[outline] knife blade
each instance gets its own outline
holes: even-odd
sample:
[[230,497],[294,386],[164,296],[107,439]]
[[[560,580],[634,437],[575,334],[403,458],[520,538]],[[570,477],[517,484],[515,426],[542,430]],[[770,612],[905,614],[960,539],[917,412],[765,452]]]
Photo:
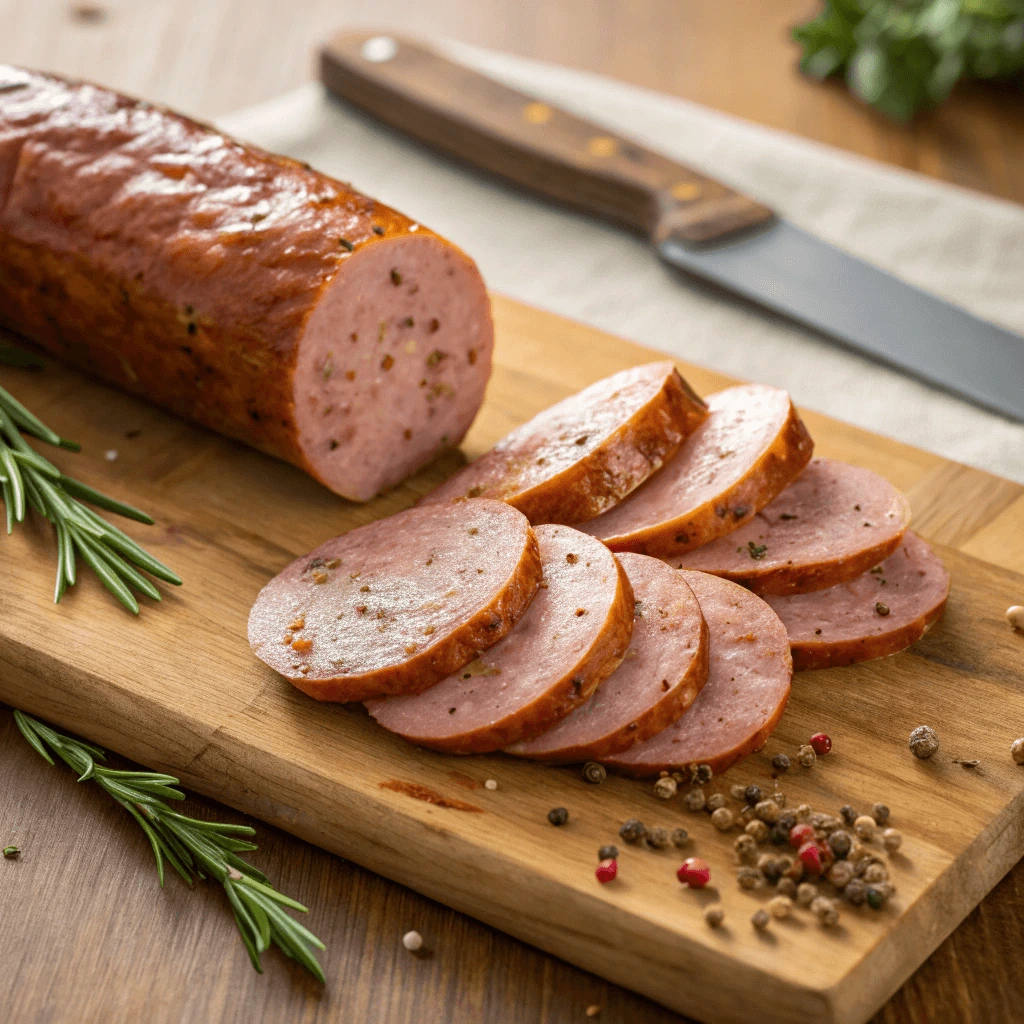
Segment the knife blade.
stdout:
[[778,217],[764,204],[638,143],[475,72],[416,41],[376,32],[356,31],[339,34],[320,52],[320,77],[330,92],[434,149],[566,205],[645,233],[662,259],[685,274],[695,276],[788,317],[840,343],[1011,418],[1024,421],[1024,339],[909,284]]

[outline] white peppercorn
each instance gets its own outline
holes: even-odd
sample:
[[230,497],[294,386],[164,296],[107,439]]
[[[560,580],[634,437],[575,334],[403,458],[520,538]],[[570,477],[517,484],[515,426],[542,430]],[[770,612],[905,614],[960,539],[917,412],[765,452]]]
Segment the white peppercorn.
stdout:
[[746,834],[751,836],[756,842],[760,843],[766,841],[769,836],[770,830],[767,824],[758,818],[755,818],[747,823],[744,830]]
[[835,901],[823,896],[817,896],[812,902],[810,907],[811,912],[815,914],[820,924],[824,927],[833,927],[838,923],[839,917],[839,913]]
[[854,905],[861,905],[865,902],[867,888],[862,879],[855,877],[849,881],[847,885],[843,888],[843,897],[849,902]]
[[710,782],[714,774],[712,768],[707,764],[690,765],[691,778],[697,783],[702,785]]
[[763,888],[765,884],[765,878],[761,871],[754,867],[748,866],[742,866],[737,871],[736,877],[741,888],[751,890]]
[[853,828],[859,838],[863,841],[870,841],[874,836],[876,829],[875,819],[868,815],[862,815],[855,820]]
[[881,838],[885,850],[889,853],[895,853],[900,847],[902,843],[902,834],[897,830],[893,828],[888,828],[883,831]]
[[876,863],[871,863],[865,870],[863,877],[864,882],[870,886],[882,882],[888,881],[888,871],[882,864]]
[[734,816],[732,811],[728,808],[723,806],[718,808],[712,813],[711,818],[713,825],[722,832],[727,831],[733,827],[734,821]]
[[777,803],[771,799],[765,799],[758,802],[755,806],[754,810],[758,819],[769,824],[774,824],[778,819],[780,815],[780,810]]
[[1010,748],[1011,755],[1015,763],[1019,765],[1024,763],[1024,736],[1013,741]]
[[1008,623],[1014,631],[1024,633],[1024,606],[1015,605],[1008,608],[1005,614]]
[[675,796],[677,791],[677,783],[670,777],[664,777],[657,780],[654,786],[654,791],[656,796],[662,799],[668,800]]
[[734,849],[738,862],[744,864],[752,864],[756,861],[758,853],[757,844],[753,837],[746,833],[742,833],[734,842]]
[[674,846],[678,848],[684,848],[689,844],[690,838],[687,830],[681,827],[677,827],[671,831],[670,837]]
[[648,830],[646,838],[648,845],[655,849],[666,849],[670,844],[670,835],[668,829],[661,827],[656,827]]
[[812,808],[807,804],[799,804],[795,811],[797,822],[801,823],[808,822],[812,815]]
[[799,884],[796,895],[796,901],[799,906],[808,908],[819,895],[817,886],[809,882],[804,882]]
[[706,796],[703,789],[699,787],[693,787],[684,795],[684,805],[691,811],[699,811],[704,808],[706,801]]
[[735,800],[739,802],[744,802],[745,798],[745,787],[741,784],[734,784],[730,786],[730,796]]
[[879,827],[884,827],[888,821],[890,814],[890,810],[888,806],[879,802],[872,805],[871,815]]
[[787,918],[791,913],[793,906],[793,902],[791,898],[785,895],[777,895],[769,901],[767,906],[769,912],[773,918],[781,920]]
[[725,796],[720,793],[713,793],[707,797],[705,806],[708,811],[712,812],[725,807],[727,802]]
[[939,740],[937,734],[933,728],[923,724],[912,731],[909,738],[909,747],[914,756],[921,759],[931,758],[939,748]]
[[797,882],[791,878],[784,875],[778,882],[776,887],[779,894],[795,899],[797,892]]
[[803,767],[808,768],[814,765],[817,756],[813,748],[809,745],[805,744],[800,747],[797,754],[797,760]]
[[402,938],[402,943],[405,949],[411,952],[416,952],[422,949],[424,943],[422,936],[418,931],[413,930],[404,934]]
[[854,877],[854,868],[849,862],[841,860],[835,863],[829,870],[826,877],[836,888],[841,890],[845,888]]

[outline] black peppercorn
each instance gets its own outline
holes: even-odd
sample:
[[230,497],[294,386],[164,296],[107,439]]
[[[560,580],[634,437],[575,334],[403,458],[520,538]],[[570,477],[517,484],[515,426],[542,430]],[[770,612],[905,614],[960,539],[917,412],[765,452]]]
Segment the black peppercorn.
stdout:
[[778,820],[777,825],[785,829],[787,833],[797,824],[797,818],[795,812],[791,810],[789,811],[784,811],[780,816]]
[[791,762],[788,756],[782,753],[774,755],[771,762],[773,769],[779,772],[786,772],[790,767]]
[[618,848],[613,844],[609,844],[601,847],[598,852],[598,857],[599,861],[611,859],[613,860],[618,858],[619,854]]
[[761,788],[755,784],[751,784],[746,787],[744,794],[744,798],[747,805],[753,806],[760,802],[763,798]]
[[852,838],[849,833],[844,830],[840,829],[834,831],[828,836],[827,841],[829,847],[836,858],[843,859],[849,854],[852,847]]
[[871,814],[876,823],[879,827],[884,827],[889,819],[890,813],[888,806],[882,803],[875,803],[872,807]]
[[699,784],[705,784],[711,781],[713,777],[713,770],[708,764],[698,764],[692,770],[693,780]]
[[558,807],[549,811],[547,816],[550,823],[555,826],[562,826],[567,822],[569,817],[567,809],[563,807]]
[[619,832],[620,837],[627,842],[632,843],[636,843],[642,840],[646,835],[646,829],[642,822],[634,818],[628,820],[620,827]]
[[678,848],[682,848],[688,845],[689,841],[689,836],[686,828],[678,827],[671,831],[671,839],[673,844]]
[[784,845],[788,843],[789,839],[789,829],[781,827],[781,823],[776,823],[771,829],[769,836],[770,842],[775,845]]
[[867,886],[865,894],[866,901],[871,908],[877,910],[882,908],[886,901],[886,894],[884,890],[871,886]]
[[582,769],[582,777],[585,782],[592,784],[599,784],[604,782],[606,778],[606,770],[603,765],[596,762],[587,762]]
[[852,826],[855,820],[859,817],[859,813],[850,805],[844,805],[840,810],[840,814],[844,821],[848,826]]

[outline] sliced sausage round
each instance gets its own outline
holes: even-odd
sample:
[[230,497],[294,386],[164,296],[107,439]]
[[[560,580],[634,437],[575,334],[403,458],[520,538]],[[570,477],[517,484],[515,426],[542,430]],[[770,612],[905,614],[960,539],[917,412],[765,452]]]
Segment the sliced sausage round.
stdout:
[[491,367],[493,335],[488,296],[478,269],[462,251],[408,218],[303,164],[233,141],[212,128],[97,86],[0,67],[0,131],[0,325],[28,337],[56,359],[301,468],[343,496],[361,501],[398,482],[463,438],[481,403]]
[[415,744],[452,753],[479,753],[497,750],[537,734],[584,702],[621,662],[633,628],[634,599],[628,579],[609,550],[593,539],[563,525],[544,525],[536,528],[544,574],[540,591],[514,630],[500,643],[457,672],[419,695],[367,701],[369,712],[381,724]]
[[635,599],[633,634],[623,662],[587,701],[538,737],[511,745],[506,751],[514,755],[556,763],[569,763],[597,759],[621,752],[651,737],[678,719],[690,707],[707,680],[709,649],[708,629],[697,601],[682,575],[650,556],[626,553],[617,556],[630,582]]
[[785,391],[762,385],[744,385],[708,397],[709,417],[684,443],[675,457],[658,473],[621,504],[580,527],[607,544],[614,550],[665,556],[691,550],[731,532],[750,519],[796,477],[811,458],[814,444]]
[[613,506],[651,476],[675,453],[682,442],[708,415],[705,404],[688,386],[670,361],[646,364],[619,372],[561,401],[511,432],[490,450],[429,494],[425,502],[438,502],[480,496],[506,501],[525,513],[532,523],[579,523],[593,518]]
[[943,613],[949,590],[949,574],[931,547],[915,534],[907,532],[900,547],[880,565],[852,581],[810,594],[765,597],[787,628],[796,669],[810,669],[840,666],[896,654],[918,640]]
[[779,618],[763,600],[733,582],[702,573],[683,570],[682,574],[697,598],[710,632],[710,658],[707,684],[680,719],[645,742],[603,761],[634,776],[655,775],[664,770],[685,769],[694,764],[709,764],[715,772],[724,771],[735,762],[762,748],[781,718],[790,694],[792,667],[787,634]]
[[795,594],[820,590],[852,580],[896,551],[909,524],[910,510],[907,501],[887,480],[872,471],[826,458],[817,458],[773,501],[748,522],[725,537],[683,555],[667,559],[674,567],[701,570],[739,582],[759,594]]
[[382,694],[419,692],[450,674],[502,639],[525,612],[538,589],[542,572],[536,537],[523,514],[502,503],[480,499],[446,507],[414,508],[358,528],[329,541],[290,565],[261,590],[249,616],[248,639],[258,657],[310,696],[326,701],[359,701]]

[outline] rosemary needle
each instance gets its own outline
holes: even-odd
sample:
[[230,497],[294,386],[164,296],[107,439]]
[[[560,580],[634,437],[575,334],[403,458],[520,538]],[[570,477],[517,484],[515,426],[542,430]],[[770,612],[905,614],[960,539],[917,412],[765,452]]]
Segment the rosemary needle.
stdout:
[[190,886],[196,878],[214,877],[224,888],[244,944],[255,969],[262,973],[261,956],[273,944],[324,983],[322,968],[310,948],[325,949],[319,939],[285,912],[284,908],[308,912],[300,903],[276,891],[263,874],[240,858],[237,853],[258,849],[256,845],[244,838],[256,834],[249,826],[210,822],[184,816],[174,811],[165,800],[184,800],[175,777],[154,772],[112,770],[96,763],[106,759],[103,749],[60,733],[16,709],[13,718],[26,741],[49,763],[54,765],[51,750],[79,775],[79,782],[93,780],[131,814],[148,838],[155,856],[160,886],[164,885],[164,863],[169,863]]
[[[57,569],[53,601],[59,602],[68,587],[76,582],[79,555],[126,608],[137,615],[140,609],[133,590],[159,601],[161,593],[138,569],[170,584],[181,585],[181,579],[119,529],[96,514],[86,503],[151,526],[153,518],[131,505],[116,500],[65,474],[26,443],[23,433],[56,447],[77,451],[80,446],[59,436],[0,386],[0,497],[5,505],[7,534],[12,533],[14,524],[22,522],[29,506],[54,524],[57,540]],[[41,365],[29,354],[7,346],[0,346],[0,363],[33,369]]]

